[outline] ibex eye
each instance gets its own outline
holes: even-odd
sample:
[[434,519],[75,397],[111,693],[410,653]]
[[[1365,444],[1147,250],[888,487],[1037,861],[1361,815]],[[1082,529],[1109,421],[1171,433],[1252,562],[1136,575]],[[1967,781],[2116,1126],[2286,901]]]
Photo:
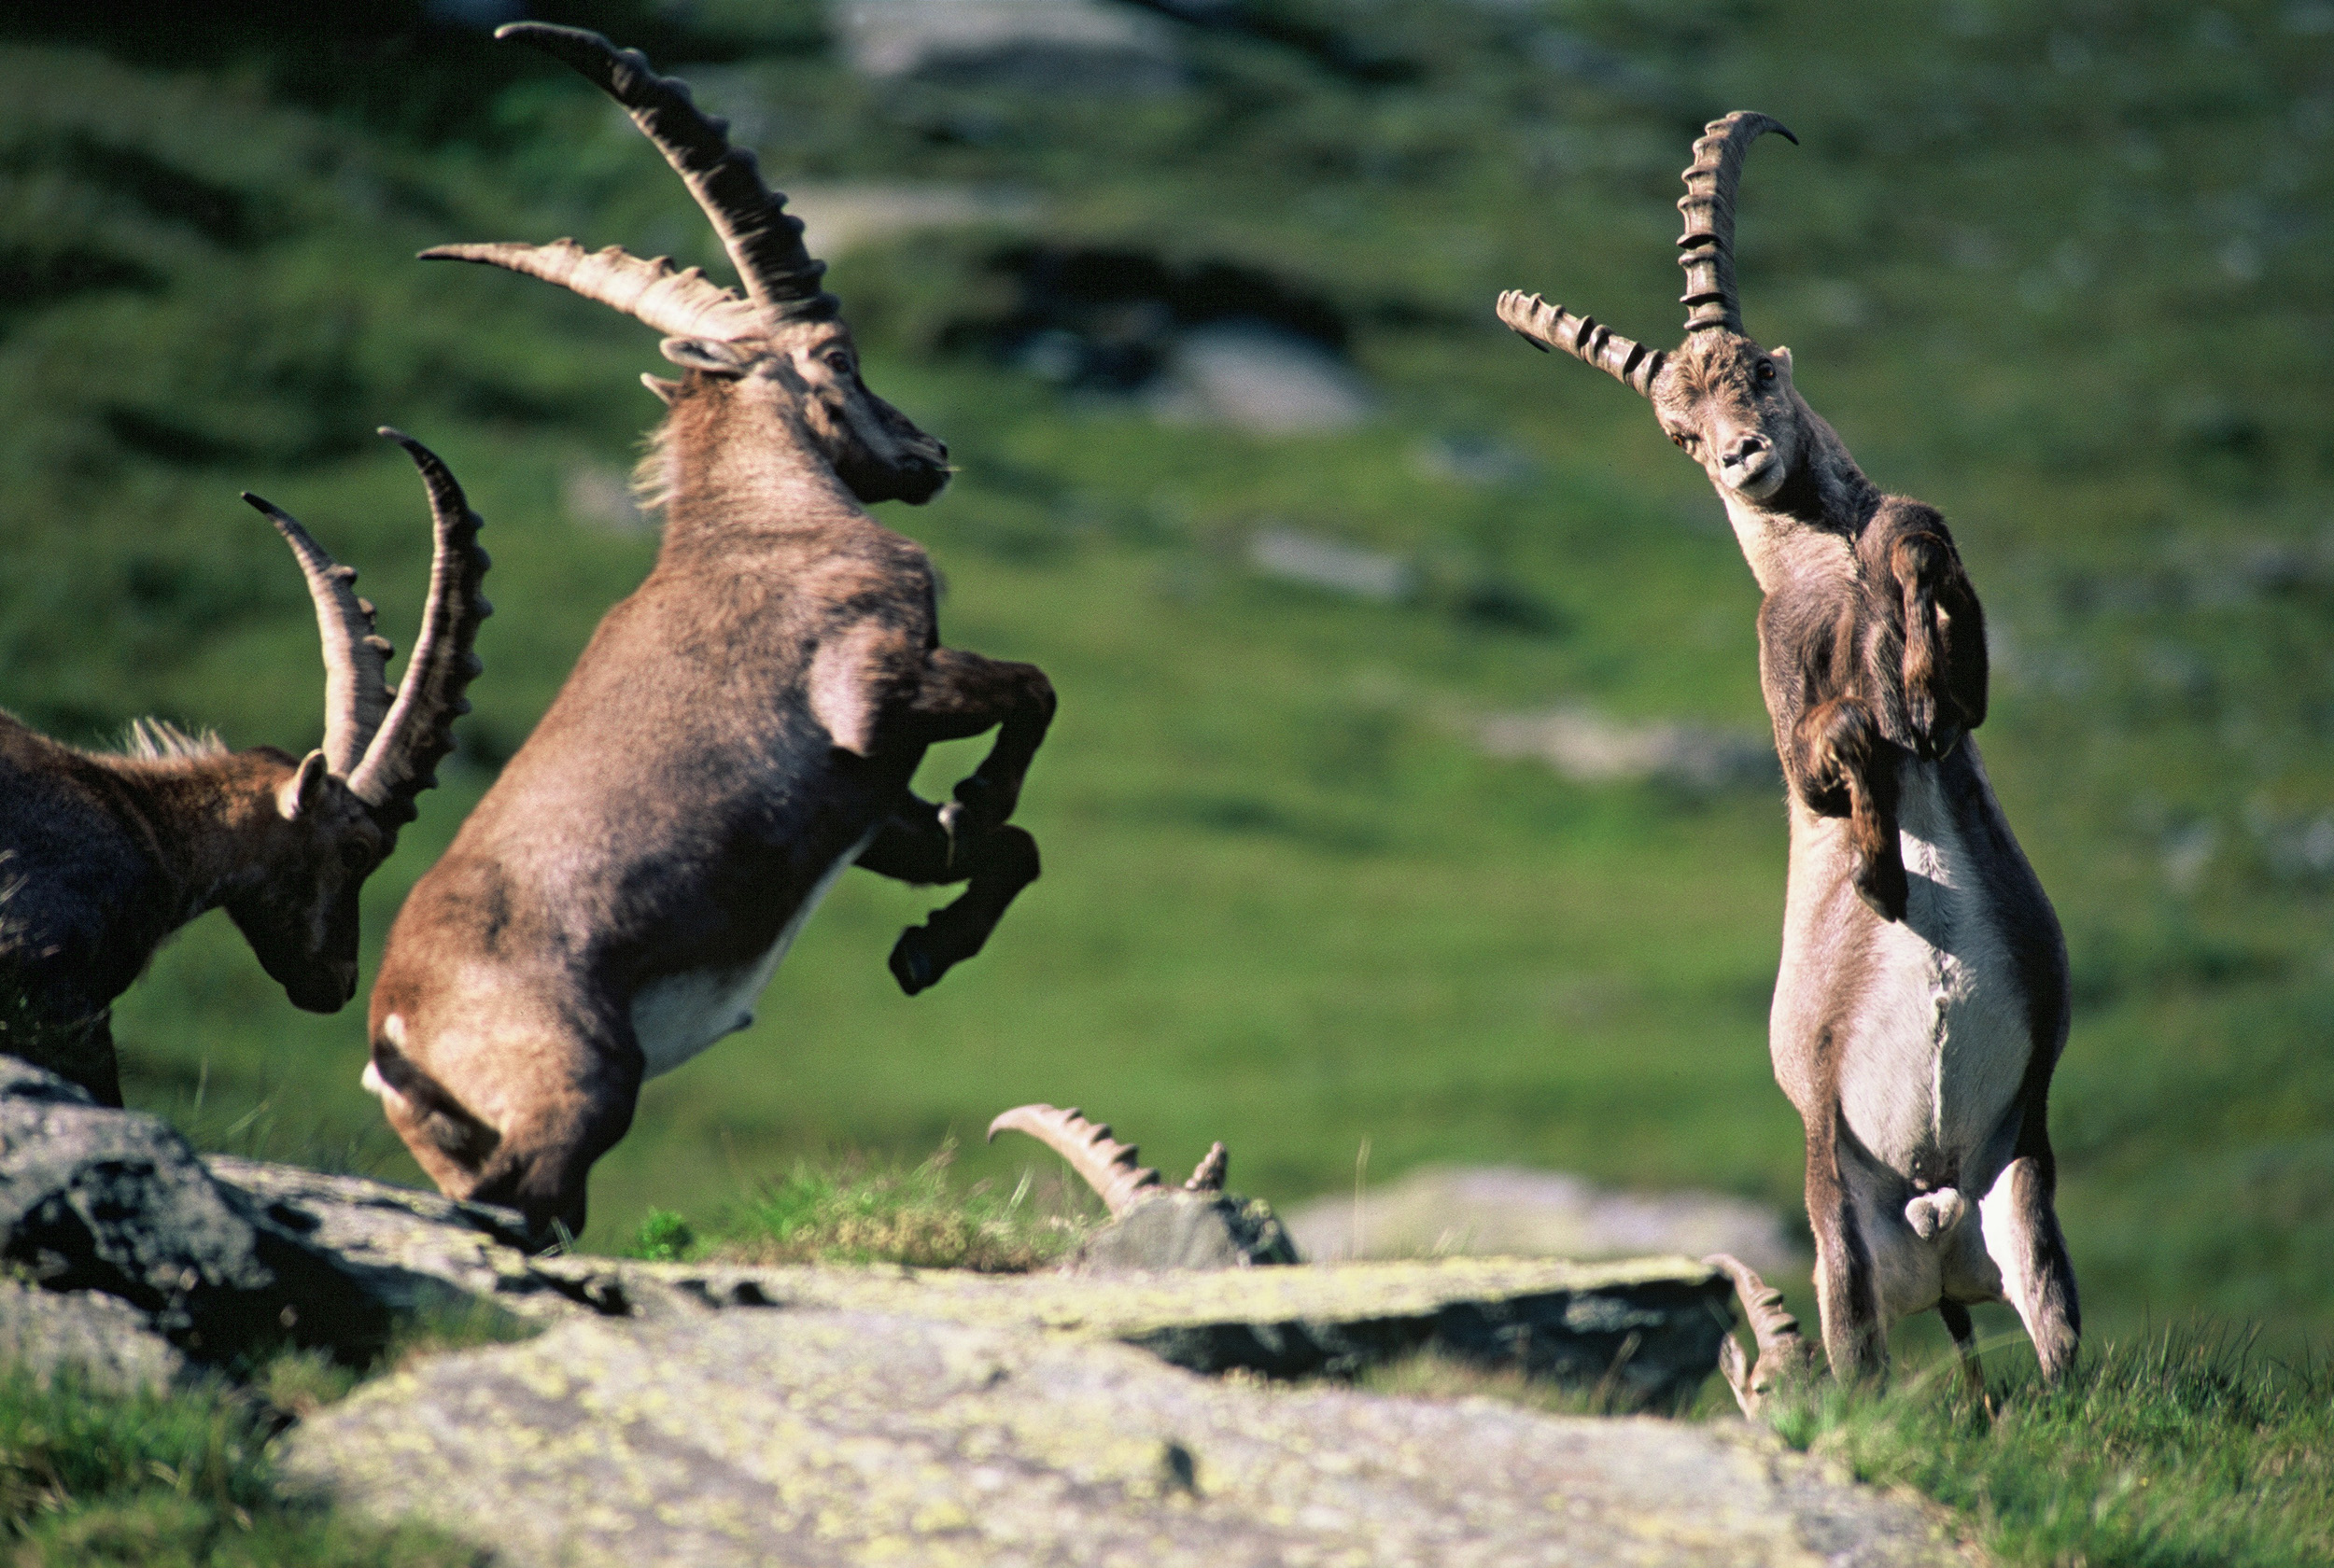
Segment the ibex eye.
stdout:
[[1770,382],[1775,379],[1776,373],[1775,368],[1771,361],[1762,361],[1758,367],[1757,379],[1762,382]]
[[340,859],[344,868],[351,872],[359,872],[369,869],[372,862],[372,852],[362,843],[351,842],[343,846],[340,851]]

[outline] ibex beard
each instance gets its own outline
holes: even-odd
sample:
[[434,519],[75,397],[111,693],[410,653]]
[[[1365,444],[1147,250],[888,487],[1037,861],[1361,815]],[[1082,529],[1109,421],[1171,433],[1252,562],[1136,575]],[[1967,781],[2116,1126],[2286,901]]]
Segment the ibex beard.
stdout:
[[[658,329],[681,379],[644,378],[668,409],[643,467],[644,494],[666,513],[663,545],[649,579],[607,616],[543,719],[400,913],[372,1000],[369,1086],[426,1171],[449,1194],[517,1206],[545,1239],[584,1227],[588,1169],[628,1128],[641,1084],[750,1023],[753,1002],[821,899],[852,863],[912,884],[968,883],[961,898],[902,935],[890,959],[893,977],[913,995],[978,951],[1013,897],[1039,874],[1035,841],[1008,820],[1055,706],[1041,671],[939,646],[933,569],[922,548],[866,514],[875,501],[927,501],[949,479],[947,448],[865,386],[852,340],[782,200],[680,84],[592,33],[523,22],[501,29],[566,61],[622,103],[690,188],[738,270],[745,297],[667,263],[560,243],[454,245],[426,255],[498,265],[569,287]],[[918,800],[908,786],[928,745],[993,730],[997,740],[945,805]]]
[[[1675,352],[1653,351],[1537,296],[1503,295],[1498,315],[1527,341],[1594,363],[1650,399],[1664,432],[1704,467],[1765,596],[1759,615],[1761,680],[1786,779],[1791,843],[1781,961],[1769,1025],[1773,1068],[1807,1130],[1807,1200],[1817,1249],[1816,1289],[1829,1363],[1843,1378],[1881,1371],[1890,1323],[1933,1306],[1972,1357],[1971,1303],[2007,1300],[2020,1315],[2047,1373],[2071,1364],[2080,1330],[2074,1279],[2054,1209],[2055,1164],[2046,1127],[2047,1085],[2068,1032],[2067,958],[2056,916],[1997,803],[1971,733],[1986,717],[1988,673],[1981,610],[1945,522],[1932,508],[1878,491],[1794,387],[1789,350],[1765,350],[1742,331],[1732,258],[1735,196],[1745,152],[1774,120],[1740,112],[1709,124],[1684,178],[1687,339]],[[1766,1365],[1728,1368],[1747,1409],[1803,1348],[1779,1299],[1734,1259],[1722,1261],[1735,1274]]]

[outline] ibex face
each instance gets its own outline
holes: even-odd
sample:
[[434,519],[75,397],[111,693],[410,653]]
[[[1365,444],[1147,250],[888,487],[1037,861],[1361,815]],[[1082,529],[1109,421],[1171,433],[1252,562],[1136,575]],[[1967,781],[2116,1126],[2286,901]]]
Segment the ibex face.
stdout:
[[1772,498],[1804,458],[1807,426],[1812,415],[1791,384],[1791,354],[1787,347],[1767,351],[1739,334],[1717,330],[1697,333],[1671,357],[1651,387],[1651,399],[1666,434],[1701,465],[1719,491],[1756,503]]
[[749,430],[758,418],[793,421],[861,503],[897,499],[918,505],[934,497],[949,482],[948,448],[865,386],[849,329],[840,319],[781,321],[764,340],[740,342],[693,338],[668,339],[662,349],[668,359],[696,373],[667,395],[678,413],[684,399],[714,399],[714,419],[724,430]]
[[327,766],[320,749],[295,765],[288,754],[262,747],[254,752],[285,768],[284,779],[256,803],[248,833],[256,850],[259,880],[230,894],[224,905],[267,973],[280,985],[295,1006],[316,1013],[334,1013],[354,995],[358,973],[359,895],[365,879],[394,847],[395,837]]

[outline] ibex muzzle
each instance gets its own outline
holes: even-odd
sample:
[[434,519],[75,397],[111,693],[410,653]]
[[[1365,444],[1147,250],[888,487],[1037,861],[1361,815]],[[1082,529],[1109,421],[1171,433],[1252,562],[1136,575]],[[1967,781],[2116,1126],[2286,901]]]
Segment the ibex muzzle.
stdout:
[[[584,1226],[587,1169],[628,1127],[641,1083],[751,1022],[756,999],[823,896],[852,863],[915,884],[968,882],[964,895],[902,936],[890,958],[894,977],[912,995],[975,953],[1039,864],[1034,840],[1008,820],[1055,706],[1042,672],[939,646],[932,567],[921,547],[868,517],[868,503],[927,500],[947,482],[946,448],[865,388],[851,337],[784,203],[681,84],[591,33],[522,22],[499,30],[563,59],[621,103],[689,187],[739,273],[743,298],[688,269],[569,243],[450,245],[424,255],[493,264],[560,284],[655,328],[682,379],[643,378],[668,408],[641,474],[667,524],[655,570],[609,614],[542,721],[399,914],[372,1001],[370,1086],[425,1170],[448,1193],[518,1206],[545,1237]],[[929,744],[994,730],[996,743],[945,805],[916,799],[907,786]]]
[[[2018,1311],[2049,1373],[2071,1363],[2080,1325],[2074,1276],[2054,1211],[2055,1165],[2046,1127],[2047,1085],[2069,1028],[2066,955],[2054,911],[2003,816],[1970,734],[1986,717],[1988,674],[1981,609],[1942,517],[1925,505],[1880,493],[1793,386],[1789,351],[1764,349],[1743,332],[1733,268],[1734,204],[1744,154],[1777,121],[1740,112],[1709,124],[1684,178],[1687,338],[1676,351],[1652,351],[1537,296],[1502,295],[1497,315],[1527,341],[1586,359],[1650,399],[1664,431],[1710,476],[1765,596],[1759,618],[1762,682],[1787,781],[1792,840],[1782,955],[1769,1032],[1775,1071],[1807,1127],[1807,1197],[1818,1252],[1816,1285],[1829,1360],[1842,1376],[1881,1368],[1889,1323],[1934,1305],[1966,1351],[1972,1302],[2007,1299]],[[1728,1259],[1767,1362],[1791,1361],[1797,1328],[1750,1270]],[[1753,1404],[1765,1376],[1734,1365],[1737,1396]]]
[[301,760],[268,746],[234,752],[148,722],[135,727],[127,755],[94,754],[61,746],[0,714],[0,988],[21,990],[63,1054],[43,1061],[109,1103],[120,1104],[118,1071],[105,1013],[170,932],[209,908],[225,907],[264,968],[300,1008],[333,1013],[353,996],[357,974],[359,888],[387,855],[451,745],[450,723],[469,707],[462,693],[480,669],[471,644],[490,608],[478,591],[488,559],[475,542],[480,524],[445,465],[417,442],[385,428],[410,455],[424,478],[437,537],[431,584],[419,638],[399,690],[385,683],[390,645],[374,633],[374,608],[353,593],[354,570],[335,564],[294,518],[246,493],[292,546],[315,602],[328,678],[324,745]]

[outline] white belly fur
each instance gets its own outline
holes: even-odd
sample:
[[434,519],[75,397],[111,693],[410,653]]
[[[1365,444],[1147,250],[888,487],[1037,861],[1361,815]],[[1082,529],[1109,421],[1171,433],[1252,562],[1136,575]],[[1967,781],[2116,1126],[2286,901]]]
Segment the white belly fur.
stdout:
[[1863,1146],[1899,1173],[1910,1174],[1914,1155],[1924,1150],[1957,1165],[1975,1157],[2015,1098],[2032,1043],[2017,965],[1930,766],[1905,766],[1900,807],[1901,847],[1911,889],[1906,920],[1878,925],[1870,959],[1870,987],[1854,1020],[1855,1044],[1844,1053],[1839,1090],[1847,1122]]
[[819,905],[874,835],[873,828],[823,873],[775,939],[770,948],[753,963],[734,969],[696,971],[674,975],[643,987],[635,997],[630,1014],[635,1035],[646,1059],[645,1076],[654,1077],[676,1068],[729,1033],[742,1029],[753,1021],[752,1005]]

